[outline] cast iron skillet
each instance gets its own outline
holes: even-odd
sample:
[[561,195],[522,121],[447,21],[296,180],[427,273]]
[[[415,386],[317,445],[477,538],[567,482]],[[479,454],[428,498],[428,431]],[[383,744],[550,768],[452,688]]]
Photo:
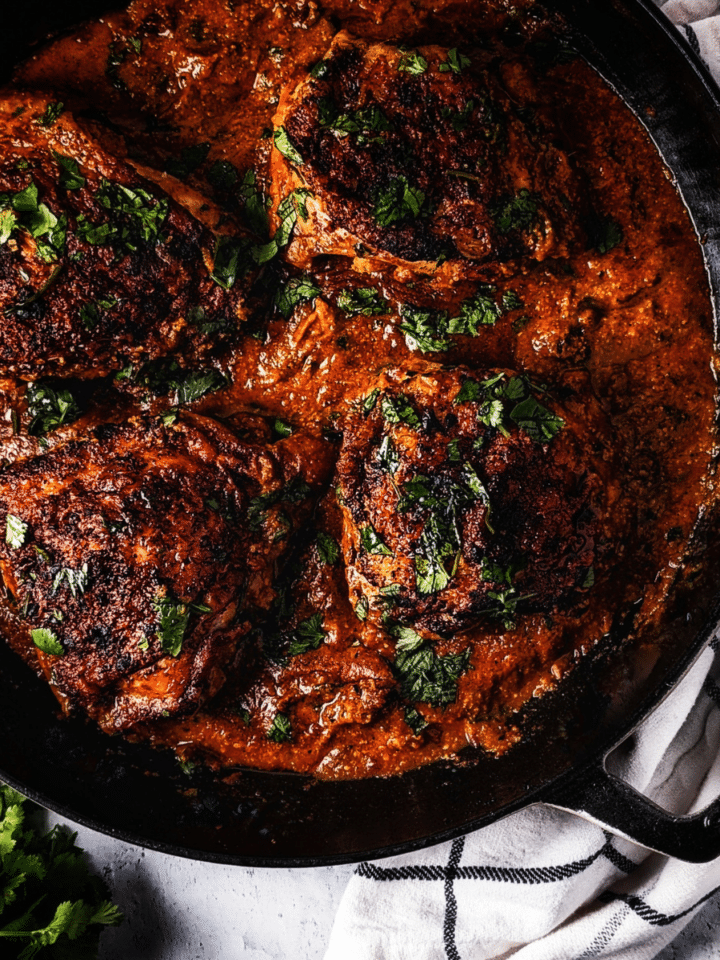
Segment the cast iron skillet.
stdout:
[[[668,815],[604,772],[604,758],[661,700],[705,647],[720,610],[720,591],[712,576],[720,558],[720,525],[707,513],[695,532],[687,562],[679,572],[668,617],[657,643],[657,662],[645,671],[632,641],[632,609],[619,611],[610,635],[557,694],[542,699],[526,719],[535,732],[500,761],[469,753],[457,764],[437,764],[397,778],[334,783],[318,782],[292,775],[245,771],[223,780],[201,770],[186,777],[171,754],[103,735],[83,721],[61,719],[52,693],[0,642],[0,777],[29,796],[70,819],[124,840],[168,853],[210,861],[263,866],[308,866],[374,858],[412,850],[474,830],[523,806],[540,801],[580,813],[654,849],[697,862],[720,855],[720,800],[698,816],[683,819]],[[646,125],[678,181],[701,238],[713,292],[720,286],[720,233],[714,223],[720,161],[720,94],[690,47],[646,0],[552,0],[576,31],[578,48],[609,79]],[[108,9],[108,2],[69,0],[48,16],[43,0],[26,0],[3,15],[0,62],[8,65],[27,56],[30,41]],[[623,655],[604,656],[623,640]]]

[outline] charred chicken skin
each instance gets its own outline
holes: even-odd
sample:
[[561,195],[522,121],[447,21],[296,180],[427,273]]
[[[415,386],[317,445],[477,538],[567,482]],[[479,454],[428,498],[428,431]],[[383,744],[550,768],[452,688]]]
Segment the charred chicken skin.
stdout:
[[[219,689],[253,612],[271,606],[276,565],[286,551],[293,529],[305,521],[325,468],[323,441],[289,438],[267,448],[244,442],[218,421],[185,413],[169,426],[145,416],[125,425],[102,425],[88,439],[71,441],[37,458],[7,466],[0,475],[0,521],[8,532],[0,550],[0,568],[8,592],[33,643],[39,664],[67,709],[82,708],[108,729],[123,729],[143,720],[187,712]],[[311,475],[301,473],[300,461],[311,463]]]
[[[216,241],[212,233],[158,187],[138,174],[131,166],[114,158],[79,127],[68,113],[51,114],[55,105],[26,94],[0,99],[0,307],[4,317],[0,332],[0,373],[33,380],[43,376],[100,377],[126,364],[181,352],[193,355],[206,353],[214,342],[203,330],[238,327],[246,312],[241,280],[233,286],[226,270],[215,283],[213,276]],[[202,325],[193,321],[202,315]]]
[[370,617],[383,624],[406,623],[423,630],[449,635],[486,617],[510,624],[516,613],[568,608],[582,589],[595,559],[604,486],[592,469],[565,415],[523,377],[502,371],[471,374],[455,371],[414,377],[401,387],[377,388],[353,413],[346,425],[338,468],[340,497],[344,517],[343,548],[352,603],[362,604]]
[[438,260],[488,262],[524,256],[538,261],[563,255],[584,236],[579,221],[585,202],[578,175],[560,142],[559,130],[546,104],[544,117],[506,91],[499,74],[481,51],[464,52],[433,46],[407,52],[386,44],[369,44],[340,32],[325,57],[299,87],[283,92],[276,117],[273,186],[278,204],[293,191],[304,191],[308,216],[300,221],[287,258],[306,268],[315,254],[378,257],[390,263],[434,267]]

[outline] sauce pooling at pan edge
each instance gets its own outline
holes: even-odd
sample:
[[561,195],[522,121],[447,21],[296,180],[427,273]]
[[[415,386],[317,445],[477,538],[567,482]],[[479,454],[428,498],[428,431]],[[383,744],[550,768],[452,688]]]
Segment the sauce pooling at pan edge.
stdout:
[[9,643],[50,683],[64,710],[83,712],[107,730],[173,747],[183,759],[343,778],[396,774],[476,746],[500,755],[523,737],[523,708],[560,684],[621,618],[640,636],[654,637],[701,503],[715,438],[710,303],[700,246],[671,177],[639,121],[529,1],[512,7],[459,0],[366,5],[356,0],[276,4],[139,2],[50,43],[20,68],[2,100],[0,182],[0,299],[8,321],[0,336],[3,442],[0,567],[8,598],[3,615]]

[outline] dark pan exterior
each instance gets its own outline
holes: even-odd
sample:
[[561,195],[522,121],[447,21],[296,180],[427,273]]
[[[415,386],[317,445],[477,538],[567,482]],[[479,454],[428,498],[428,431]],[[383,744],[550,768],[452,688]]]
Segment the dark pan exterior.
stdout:
[[[672,610],[659,643],[660,657],[653,671],[619,702],[612,696],[620,677],[626,680],[633,670],[632,641],[628,641],[624,659],[600,649],[558,693],[539,701],[527,721],[537,732],[501,760],[470,754],[457,764],[437,764],[394,779],[325,783],[290,775],[245,771],[221,781],[202,769],[186,777],[171,754],[103,735],[87,723],[60,719],[53,695],[4,644],[0,644],[0,776],[26,794],[68,818],[124,840],[180,856],[220,862],[264,866],[306,866],[346,862],[406,852],[478,828],[522,806],[543,800],[604,819],[617,829],[662,847],[632,821],[648,814],[613,787],[581,788],[602,781],[601,758],[660,701],[703,648],[715,622],[720,598],[716,576],[720,542],[714,517],[706,517],[696,532],[692,554],[678,581]],[[576,44],[642,118],[676,176],[704,246],[713,291],[720,282],[720,235],[715,197],[720,196],[720,98],[711,80],[674,28],[664,23],[649,0],[554,0],[577,33]],[[42,1],[25,0],[3,15],[0,63],[9,64],[27,55],[30,40],[107,9],[108,5],[76,0],[57,6],[53,19],[41,19]],[[613,647],[628,634],[631,611],[621,611],[605,648]],[[681,854],[687,841],[679,828],[671,838]],[[711,832],[720,846],[720,832],[710,822],[697,828]],[[703,859],[691,850],[689,859]]]

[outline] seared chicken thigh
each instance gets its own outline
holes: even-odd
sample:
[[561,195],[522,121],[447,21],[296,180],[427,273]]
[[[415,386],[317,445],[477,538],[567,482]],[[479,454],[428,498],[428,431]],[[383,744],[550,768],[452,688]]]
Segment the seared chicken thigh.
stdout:
[[[114,157],[84,132],[67,112],[27,94],[0,98],[0,308],[4,316],[0,331],[0,374],[34,380],[42,376],[99,377],[126,364],[179,352],[202,355],[214,344],[206,330],[235,329],[247,312],[241,287],[251,261],[240,258],[240,240],[231,250],[228,241],[222,241],[218,259],[214,235],[154,184]],[[201,315],[202,326],[192,322]]]
[[540,129],[540,119],[529,122],[530,107],[508,94],[485,54],[431,46],[409,51],[385,44],[370,44],[340,32],[326,56],[296,89],[284,90],[275,119],[275,148],[273,155],[273,190],[278,204],[293,191],[302,191],[309,216],[300,220],[287,258],[305,268],[318,253],[368,257],[429,271],[440,261],[471,260],[479,263],[523,256],[537,260],[564,255],[584,235],[578,221],[585,204],[578,174],[559,143],[557,129]]
[[521,376],[491,371],[472,376],[460,370],[415,377],[399,388],[376,389],[348,420],[337,470],[344,521],[343,547],[352,601],[362,603],[370,616],[386,625],[399,622],[442,634],[469,626],[483,616],[511,623],[516,612],[527,610],[551,611],[570,605],[587,578],[594,561],[604,487],[563,416]]
[[66,708],[81,707],[108,729],[124,728],[142,720],[186,712],[220,688],[226,668],[249,627],[248,614],[271,606],[276,563],[285,552],[293,529],[306,518],[327,466],[323,442],[292,437],[267,448],[243,442],[218,421],[185,413],[170,425],[143,417],[125,425],[102,425],[87,439],[70,442],[32,460],[8,465],[0,474],[0,520],[7,534],[0,548],[0,568],[7,589],[34,642],[40,665]]

